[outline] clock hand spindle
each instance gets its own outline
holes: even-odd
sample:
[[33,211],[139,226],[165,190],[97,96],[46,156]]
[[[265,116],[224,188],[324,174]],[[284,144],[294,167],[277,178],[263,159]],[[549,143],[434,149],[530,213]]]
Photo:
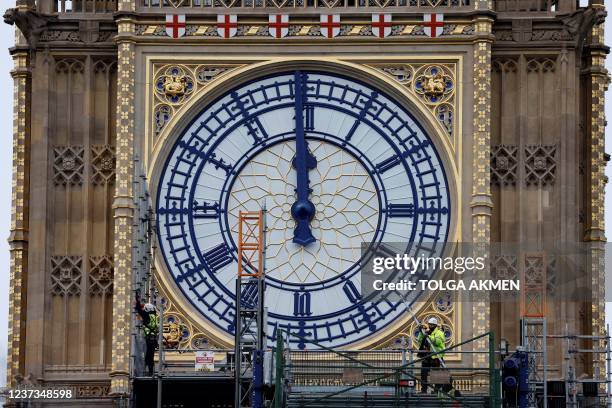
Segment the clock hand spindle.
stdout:
[[315,206],[309,199],[310,192],[308,170],[316,167],[316,158],[309,152],[307,143],[304,132],[304,117],[303,112],[305,96],[305,75],[297,70],[294,75],[295,97],[295,121],[296,143],[296,154],[293,162],[293,166],[296,170],[297,176],[297,185],[296,189],[297,199],[293,204],[291,208],[291,213],[296,223],[294,234],[293,242],[300,244],[305,246],[315,241],[310,228],[310,222],[313,218],[315,214]]

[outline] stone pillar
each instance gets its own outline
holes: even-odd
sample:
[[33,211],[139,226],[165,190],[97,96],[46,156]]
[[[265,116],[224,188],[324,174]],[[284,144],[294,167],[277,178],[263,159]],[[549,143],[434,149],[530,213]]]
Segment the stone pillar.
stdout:
[[[117,397],[127,396],[130,391],[129,375],[130,371],[132,291],[132,262],[133,220],[134,209],[133,200],[134,162],[135,66],[135,47],[132,37],[134,25],[130,18],[122,16],[117,19],[118,28],[117,107],[116,187],[113,205],[114,223],[114,255],[115,263],[114,274],[112,348],[111,394]],[[119,2],[120,12],[133,10],[134,2]]]
[[17,375],[24,375],[26,336],[25,327],[26,313],[27,267],[28,258],[29,182],[30,128],[31,74],[29,56],[29,49],[18,49],[13,52],[14,69],[11,73],[14,81],[13,134],[13,165],[11,226],[9,239],[10,253],[9,325],[8,336],[7,375],[7,387],[15,386]]
[[[591,250],[592,303],[591,317],[592,335],[600,336],[605,334],[605,267],[604,263],[605,227],[604,223],[605,175],[605,95],[609,82],[608,72],[605,68],[605,59],[607,52],[604,42],[604,22],[593,27],[591,34],[590,56],[591,62],[588,73],[590,80],[590,102],[587,107],[587,141],[586,145],[590,150],[587,159],[587,186],[590,186],[587,204],[588,214],[585,240],[592,243]],[[597,378],[605,379],[605,354],[594,354],[593,359],[593,373]],[[606,344],[602,341],[592,343],[595,348],[604,349]],[[598,4],[593,7],[603,7]]]
[[[492,26],[493,20],[487,16],[477,16],[476,21],[476,31],[479,39],[474,43],[473,59],[473,81],[474,85],[473,120],[472,197],[471,201],[472,215],[472,241],[476,247],[475,256],[488,256],[488,248],[491,236],[491,222],[492,202],[490,182],[491,122],[491,60]],[[472,329],[474,337],[490,330],[490,306],[486,295],[472,303]],[[473,356],[474,367],[488,367],[488,356],[482,352]],[[488,340],[484,338],[473,344],[473,349],[484,352],[488,350]],[[475,9],[489,10],[492,6],[490,1],[476,1]]]

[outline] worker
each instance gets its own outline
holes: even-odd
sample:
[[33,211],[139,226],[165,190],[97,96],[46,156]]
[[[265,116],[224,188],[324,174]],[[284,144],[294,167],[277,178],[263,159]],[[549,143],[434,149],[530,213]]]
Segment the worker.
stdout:
[[141,318],[143,326],[142,325],[145,338],[146,349],[145,356],[145,365],[148,371],[149,376],[153,376],[154,360],[154,355],[158,342],[158,320],[157,311],[154,305],[150,303],[141,304],[138,294],[136,296],[136,302],[135,309]]
[[436,317],[430,317],[427,322],[427,325],[420,325],[417,340],[419,347],[418,357],[423,359],[421,362],[421,393],[427,393],[429,375],[431,368],[440,368],[443,364],[444,353],[432,354],[445,349],[445,336],[443,332],[439,327],[438,321]]

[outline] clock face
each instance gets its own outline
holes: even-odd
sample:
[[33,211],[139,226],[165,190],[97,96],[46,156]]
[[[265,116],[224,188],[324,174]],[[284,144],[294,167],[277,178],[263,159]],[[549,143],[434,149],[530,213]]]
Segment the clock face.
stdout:
[[[402,315],[414,297],[404,300],[369,296],[361,291],[361,268],[367,263],[362,248],[380,251],[390,241],[410,255],[440,253],[449,233],[451,204],[445,171],[435,147],[423,129],[403,107],[382,92],[358,81],[329,73],[304,71],[281,73],[239,86],[205,108],[177,139],[162,171],[156,201],[159,243],[168,271],[185,296],[205,318],[230,335],[234,333],[235,282],[237,274],[238,215],[240,211],[266,209],[265,304],[268,310],[267,333],[272,340],[278,327],[327,346],[336,347],[360,341],[383,330]],[[302,348],[306,346],[303,340],[293,337],[292,342]],[[246,291],[241,295],[246,302],[252,294]],[[393,279],[417,279],[410,275]]]

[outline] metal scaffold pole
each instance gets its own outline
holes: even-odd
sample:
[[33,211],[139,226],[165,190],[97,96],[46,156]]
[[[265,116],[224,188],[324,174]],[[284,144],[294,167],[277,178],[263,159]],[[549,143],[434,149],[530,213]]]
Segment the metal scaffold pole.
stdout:
[[258,211],[240,211],[239,216],[238,247],[238,273],[236,281],[236,300],[235,347],[235,408],[243,407],[251,395],[251,406],[258,407],[263,405],[260,387],[253,383],[262,381],[262,370],[263,350],[265,343],[264,282],[264,221],[265,209]]

